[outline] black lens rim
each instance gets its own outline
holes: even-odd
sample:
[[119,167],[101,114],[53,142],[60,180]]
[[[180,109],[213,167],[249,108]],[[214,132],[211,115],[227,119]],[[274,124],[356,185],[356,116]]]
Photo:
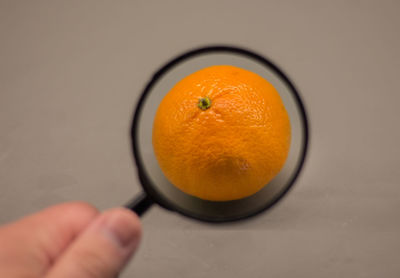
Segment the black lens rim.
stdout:
[[[172,59],[159,69],[152,77],[145,87],[137,103],[135,108],[130,132],[133,156],[137,167],[138,176],[144,191],[154,202],[171,211],[177,212],[185,216],[198,220],[206,222],[215,223],[229,222],[241,220],[253,217],[271,208],[279,202],[288,192],[292,188],[300,173],[304,165],[309,145],[309,123],[305,107],[298,91],[293,83],[281,69],[268,59],[250,50],[234,46],[218,45],[216,46],[206,46],[190,50]],[[305,137],[300,162],[294,174],[286,187],[273,201],[268,203],[256,211],[246,215],[220,218],[215,218],[197,214],[187,210],[182,209],[176,206],[157,192],[152,184],[151,180],[147,175],[140,157],[139,150],[139,145],[137,133],[139,121],[144,101],[152,88],[161,77],[174,67],[185,60],[208,53],[222,53],[220,52],[237,54],[248,57],[258,62],[275,71],[289,87],[294,95],[295,101],[300,109],[300,115]]]

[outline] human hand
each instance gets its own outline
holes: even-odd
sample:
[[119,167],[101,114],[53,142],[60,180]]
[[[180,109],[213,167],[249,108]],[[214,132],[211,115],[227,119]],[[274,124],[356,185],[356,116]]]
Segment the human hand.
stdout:
[[100,213],[96,209],[85,203],[67,203],[54,206],[10,224],[0,227],[0,277],[14,278],[21,277],[37,278],[41,277],[52,278],[107,278],[116,277],[138,246],[141,235],[141,228],[139,219],[135,214],[124,208],[116,208]]

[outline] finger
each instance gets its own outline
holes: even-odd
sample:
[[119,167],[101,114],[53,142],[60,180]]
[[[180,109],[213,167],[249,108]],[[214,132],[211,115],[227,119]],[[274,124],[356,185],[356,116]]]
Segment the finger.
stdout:
[[94,220],[80,236],[73,243],[49,272],[47,278],[62,278],[66,277],[83,278],[108,278],[115,277],[121,270],[137,247],[141,236],[141,227],[140,222],[137,216],[129,210],[121,208],[117,208],[105,212]]
[[75,202],[54,206],[24,218],[18,221],[5,226],[0,229],[0,277],[29,277],[42,277],[47,270],[65,249],[93,219],[97,216],[98,212],[95,208],[87,204]]

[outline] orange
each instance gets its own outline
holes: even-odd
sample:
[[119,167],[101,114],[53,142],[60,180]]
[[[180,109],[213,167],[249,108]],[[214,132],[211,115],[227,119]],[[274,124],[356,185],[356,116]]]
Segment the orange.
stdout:
[[216,201],[225,201],[239,199],[252,195],[269,183],[280,171],[284,164],[288,154],[290,143],[290,122],[287,112],[277,91],[269,82],[257,74],[241,68],[227,65],[218,65],[202,69],[182,79],[168,92],[159,105],[154,121],[152,142],[156,157],[164,174],[171,183],[184,192],[202,199]]

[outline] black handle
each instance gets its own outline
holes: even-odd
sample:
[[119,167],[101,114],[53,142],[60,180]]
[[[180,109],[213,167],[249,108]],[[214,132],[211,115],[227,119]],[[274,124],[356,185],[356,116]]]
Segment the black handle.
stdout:
[[134,199],[125,206],[126,208],[130,209],[135,212],[138,216],[142,216],[153,203],[154,203],[148,195],[144,192],[142,193],[134,198]]

